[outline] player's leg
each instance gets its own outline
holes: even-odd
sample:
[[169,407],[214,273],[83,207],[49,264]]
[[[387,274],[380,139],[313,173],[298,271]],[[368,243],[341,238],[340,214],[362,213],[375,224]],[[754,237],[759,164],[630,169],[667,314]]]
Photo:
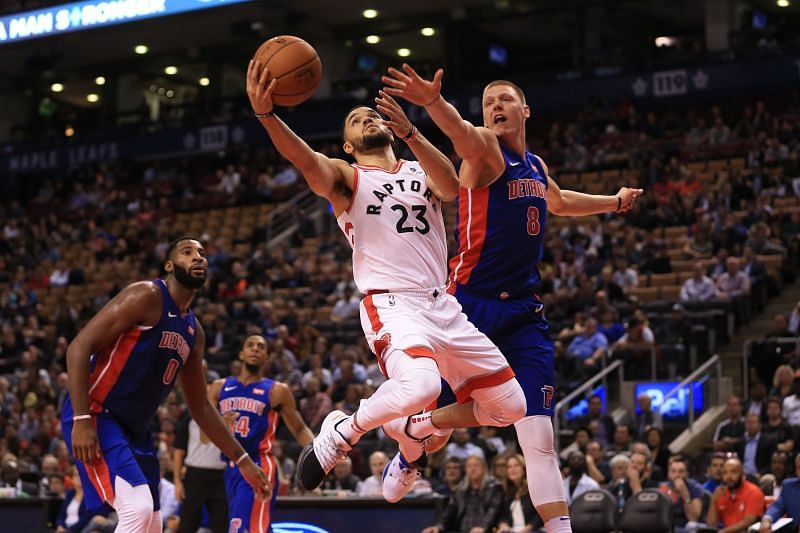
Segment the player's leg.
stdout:
[[152,515],[149,527],[146,533],[162,533],[163,527],[163,522],[162,517],[160,509],[159,511],[154,511]]
[[115,478],[114,486],[116,495],[113,506],[118,516],[119,520],[115,531],[122,533],[148,533],[153,515],[154,502],[150,488],[146,483],[133,486],[121,476]]
[[529,491],[534,506],[545,524],[548,533],[567,533],[571,531],[571,524],[557,455],[554,448],[554,436],[552,422],[555,399],[555,381],[553,344],[548,331],[548,326],[537,303],[520,302],[512,306],[520,308],[516,314],[533,317],[533,321],[529,321],[511,334],[497,340],[514,370],[527,398],[527,415],[515,424],[519,444],[525,459]]
[[237,468],[226,468],[225,475],[226,490],[228,501],[228,511],[229,519],[227,533],[242,533],[251,531],[251,524],[250,522],[255,500],[253,491],[249,484],[242,477]]

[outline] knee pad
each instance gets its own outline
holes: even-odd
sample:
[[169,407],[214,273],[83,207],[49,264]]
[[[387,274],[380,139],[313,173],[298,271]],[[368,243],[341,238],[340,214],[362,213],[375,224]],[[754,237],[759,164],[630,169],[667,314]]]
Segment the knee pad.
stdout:
[[497,386],[475,390],[471,395],[474,401],[474,412],[476,420],[482,425],[501,427],[507,426],[516,422],[526,415],[527,403],[524,393],[516,379],[511,379]]
[[437,399],[441,392],[441,376],[436,362],[433,358],[425,356],[412,356],[405,350],[394,349],[387,355],[386,362],[387,368],[391,367],[390,378],[396,381],[402,389],[407,399],[409,411],[417,412],[424,409]]
[[551,418],[547,416],[527,416],[518,421],[515,425],[519,444],[525,459],[528,478],[528,484],[532,502],[536,506],[557,502],[566,502],[566,497],[558,460],[554,447],[554,434]]
[[426,409],[433,402],[437,399],[441,391],[441,379],[438,372],[427,369],[419,369],[409,373],[408,380],[404,382],[404,386],[409,392],[414,404],[414,411],[420,411]]

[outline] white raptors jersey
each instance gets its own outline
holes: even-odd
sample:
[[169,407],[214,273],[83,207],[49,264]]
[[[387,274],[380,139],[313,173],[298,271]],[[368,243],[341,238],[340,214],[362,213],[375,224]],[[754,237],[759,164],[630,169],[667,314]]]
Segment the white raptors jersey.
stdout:
[[364,295],[371,290],[425,289],[442,287],[445,283],[447,258],[446,237],[440,201],[427,186],[427,175],[418,162],[400,160],[393,172],[370,166],[354,165],[353,195],[350,206],[336,219],[353,249],[353,268],[355,283]]

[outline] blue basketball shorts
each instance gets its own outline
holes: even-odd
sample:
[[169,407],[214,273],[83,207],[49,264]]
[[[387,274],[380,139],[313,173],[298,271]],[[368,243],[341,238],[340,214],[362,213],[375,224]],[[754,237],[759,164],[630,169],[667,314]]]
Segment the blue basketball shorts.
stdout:
[[[114,484],[117,477],[121,477],[132,486],[148,484],[154,503],[154,510],[160,510],[159,486],[160,480],[159,462],[151,433],[134,434],[126,430],[122,424],[110,413],[105,412],[92,416],[101,450],[101,457],[97,458],[93,464],[86,464],[76,459],[76,465],[84,491],[87,509],[98,508],[105,503],[114,506],[115,496]],[[63,435],[68,448],[72,452],[73,407],[68,396],[63,407],[61,418]]]
[[[532,295],[526,298],[504,300],[477,295],[459,286],[456,290],[455,295],[468,319],[496,345],[506,358],[526,396],[528,416],[539,415],[552,416],[555,402],[554,346],[549,331],[549,325],[543,314],[543,304],[538,298]],[[439,407],[455,402],[455,397],[447,384],[443,382],[443,391],[437,403]]]

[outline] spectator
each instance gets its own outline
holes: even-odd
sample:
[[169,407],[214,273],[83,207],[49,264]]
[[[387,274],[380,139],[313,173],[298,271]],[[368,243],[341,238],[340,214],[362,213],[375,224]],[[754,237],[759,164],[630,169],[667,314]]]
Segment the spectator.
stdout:
[[471,456],[475,456],[479,457],[485,461],[485,455],[483,450],[479,447],[471,442],[468,428],[457,428],[453,432],[452,439],[453,441],[448,444],[445,449],[445,453],[447,457],[456,457],[464,461]]
[[740,399],[737,396],[733,395],[727,399],[727,408],[728,418],[718,424],[713,437],[713,445],[715,451],[734,451],[741,441],[745,431],[744,422],[742,418],[742,407]]
[[770,461],[770,466],[767,472],[762,475],[759,480],[759,485],[766,496],[779,497],[782,488],[783,482],[789,475],[790,471],[790,457],[788,453],[780,451],[775,451],[772,455]]
[[770,459],[772,454],[775,449],[775,443],[769,436],[761,434],[761,425],[759,415],[748,414],[745,418],[745,432],[736,449],[736,453],[741,459],[745,475],[757,476],[766,471],[769,466]]
[[501,453],[503,454],[498,454],[492,459],[490,475],[496,480],[502,484],[506,482],[508,475],[507,469],[508,465],[508,455]]
[[704,302],[709,300],[715,296],[717,289],[713,282],[709,277],[705,275],[702,263],[698,261],[694,263],[693,276],[685,281],[680,292],[680,300],[685,302],[696,301]]
[[602,311],[601,317],[601,321],[598,327],[598,331],[606,337],[608,343],[612,344],[624,335],[625,331],[624,325],[618,320],[616,310],[610,307]]
[[359,484],[357,492],[359,496],[382,497],[382,479],[383,471],[388,461],[386,454],[380,451],[376,451],[371,454],[369,458],[369,463],[371,474],[372,475]]
[[743,406],[743,415],[753,414],[757,415],[762,421],[766,421],[766,403],[765,399],[767,391],[766,387],[761,381],[754,381],[750,384],[748,397]]
[[673,526],[675,531],[679,533],[695,529],[701,516],[703,489],[697,482],[689,478],[688,466],[684,460],[678,459],[671,462],[667,473],[668,481],[660,483],[659,490],[667,496],[672,502]]
[[435,488],[435,492],[448,497],[453,495],[464,477],[464,464],[462,460],[457,457],[450,457],[444,462],[443,469],[442,483]]
[[37,484],[28,481],[24,481],[20,476],[19,467],[17,457],[12,454],[6,454],[3,458],[0,464],[0,487],[15,489],[15,496],[38,496],[39,492],[39,488]]
[[787,420],[788,424],[796,430],[800,429],[800,369],[794,373],[793,388],[793,393],[785,398],[783,399],[782,413],[783,417]]
[[744,531],[757,521],[764,512],[765,503],[763,493],[758,486],[744,479],[742,464],[738,459],[732,458],[726,460],[723,470],[723,483],[712,494],[707,515],[707,524],[712,527],[722,526],[718,533],[733,533]]
[[793,519],[795,525],[800,523],[800,453],[795,458],[795,477],[784,480],[779,497],[767,510],[762,519],[760,526],[760,533],[767,533],[772,531],[771,525],[785,515]]
[[592,318],[588,318],[585,322],[584,330],[579,334],[574,337],[567,349],[568,355],[578,360],[581,366],[596,367],[599,363],[608,346],[608,342],[605,336],[598,331],[598,324],[596,319]]
[[587,444],[585,457],[587,473],[589,476],[600,484],[605,486],[611,480],[611,469],[610,464],[603,459],[604,453],[602,444],[594,439]]
[[606,455],[609,459],[618,454],[629,454],[632,440],[633,438],[630,426],[626,424],[618,424],[615,429],[615,431],[612,444],[606,449]]
[[641,454],[635,453],[629,459],[626,455],[620,454],[613,457],[610,462],[612,479],[607,488],[610,493],[616,498],[620,511],[624,506],[625,502],[632,496],[646,488],[657,488],[658,484],[649,479],[647,472],[647,458]]
[[56,523],[56,533],[80,533],[91,521],[94,516],[101,516],[109,514],[104,508],[97,508],[90,511],[86,508],[81,480],[77,470],[73,466],[72,473],[72,489],[66,492]]
[[532,503],[527,484],[526,468],[523,456],[519,454],[513,454],[508,457],[508,478],[501,483],[504,497],[499,519],[498,533],[504,532],[509,533],[525,533],[539,528],[543,525]]
[[465,533],[489,532],[496,526],[502,509],[503,499],[503,491],[499,484],[487,475],[486,463],[481,456],[470,456],[465,463],[466,476],[446,505],[438,524],[424,529],[422,533],[440,533],[452,531],[457,531]]
[[798,301],[789,316],[788,321],[788,326],[789,332],[793,335],[800,335],[800,301]]
[[332,409],[332,401],[330,396],[320,391],[320,380],[316,377],[311,376],[306,382],[306,396],[300,402],[299,410],[303,418],[313,432],[318,432],[321,425],[322,421]]
[[782,416],[782,403],[780,399],[776,397],[771,397],[766,400],[766,407],[767,421],[762,427],[762,433],[769,436],[776,444],[776,448],[781,451],[790,452],[794,450],[795,440],[795,433],[793,429]]
[[746,273],[741,271],[738,258],[733,257],[729,257],[726,262],[727,268],[726,272],[720,275],[716,283],[717,293],[717,297],[723,300],[728,300],[732,301],[734,309],[737,319],[737,323],[742,323],[749,319],[750,309],[750,302],[746,299],[750,294],[750,280]]
[[331,312],[331,320],[336,323],[340,323],[353,318],[356,318],[359,312],[360,300],[348,286],[344,291],[344,294],[338,299]]
[[586,415],[581,416],[576,420],[575,425],[589,428],[594,436],[594,439],[601,443],[605,448],[613,438],[615,432],[616,426],[612,418],[607,414],[603,413],[603,403],[601,397],[597,395],[593,395],[589,397],[587,411]]
[[636,426],[636,438],[641,441],[645,441],[650,428],[654,428],[663,429],[663,423],[661,413],[652,409],[652,398],[646,393],[641,393],[637,398],[639,408],[639,412],[635,414]]
[[661,351],[661,360],[666,360],[671,368],[674,364],[673,372],[676,368],[683,375],[690,373],[688,355],[688,348],[691,342],[693,333],[693,323],[686,317],[684,307],[679,302],[672,305],[672,311],[669,320],[663,321],[656,331]]
[[702,488],[712,494],[723,481],[723,469],[726,459],[726,454],[722,452],[715,452],[712,456],[707,467],[706,480]]
[[585,492],[592,490],[596,490],[600,488],[598,482],[586,474],[586,462],[584,453],[579,450],[574,450],[569,455],[567,462],[569,472],[568,476],[564,479],[564,485],[568,505],[571,505],[573,501]]
[[591,430],[587,427],[580,427],[574,430],[574,441],[560,452],[560,457],[562,461],[566,462],[569,456],[572,451],[581,451],[582,453],[586,453],[586,447],[593,437]]
[[792,367],[786,363],[776,368],[773,379],[773,388],[769,391],[769,396],[779,398],[782,403],[785,398],[793,394],[793,387],[794,371]]
[[354,493],[358,492],[361,481],[352,473],[352,460],[348,457],[343,460],[339,461],[334,467],[331,473],[325,479],[322,486],[323,490],[341,491]]
[[646,443],[654,464],[660,468],[662,472],[667,471],[667,465],[670,454],[668,447],[664,440],[662,430],[657,427],[651,427],[646,434]]

